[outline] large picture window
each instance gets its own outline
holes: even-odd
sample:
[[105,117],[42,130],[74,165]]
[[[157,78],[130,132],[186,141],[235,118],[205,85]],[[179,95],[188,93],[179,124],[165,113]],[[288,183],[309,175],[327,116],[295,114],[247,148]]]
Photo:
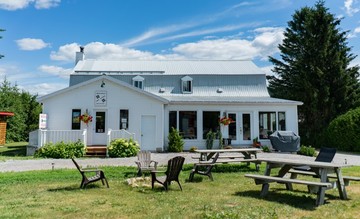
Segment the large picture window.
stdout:
[[72,112],[72,130],[80,130],[81,126],[80,118],[81,112],[81,110],[79,109],[73,109]]
[[262,139],[268,139],[271,134],[275,131],[276,131],[276,112],[259,112],[259,138]]
[[203,114],[203,139],[206,139],[206,136],[209,131],[216,132],[219,130],[219,122],[220,112],[218,111],[204,111]]
[[262,139],[269,139],[269,137],[273,132],[277,130],[284,131],[286,130],[286,121],[285,112],[259,112],[259,138]]
[[186,139],[196,139],[197,137],[197,116],[196,111],[179,111],[179,131],[183,138]]

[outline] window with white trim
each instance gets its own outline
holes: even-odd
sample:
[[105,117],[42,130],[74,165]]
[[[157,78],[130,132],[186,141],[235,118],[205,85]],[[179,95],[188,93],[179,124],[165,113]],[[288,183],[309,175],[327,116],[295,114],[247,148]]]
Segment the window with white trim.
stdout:
[[182,78],[181,81],[182,93],[192,93],[192,80],[194,79],[190,78],[192,77],[186,76]]
[[144,78],[140,76],[137,76],[132,79],[133,81],[133,86],[134,86],[140,89],[144,89]]

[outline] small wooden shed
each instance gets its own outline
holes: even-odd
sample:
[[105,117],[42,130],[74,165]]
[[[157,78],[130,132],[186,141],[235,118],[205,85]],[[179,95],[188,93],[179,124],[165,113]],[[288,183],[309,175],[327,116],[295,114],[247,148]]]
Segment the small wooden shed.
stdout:
[[7,117],[14,116],[14,113],[10,112],[6,112],[0,111],[0,145],[4,145],[6,142],[6,137]]

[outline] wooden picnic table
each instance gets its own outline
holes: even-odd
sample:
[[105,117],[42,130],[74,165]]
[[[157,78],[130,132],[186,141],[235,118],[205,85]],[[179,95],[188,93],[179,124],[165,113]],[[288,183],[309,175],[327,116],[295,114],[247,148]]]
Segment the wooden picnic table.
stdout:
[[[264,175],[259,175],[247,174],[244,176],[255,179],[256,184],[262,184],[262,188],[261,195],[263,196],[267,194],[269,187],[269,183],[274,182],[285,183],[288,190],[292,190],[292,183],[304,184],[316,188],[317,196],[316,205],[320,205],[324,204],[325,190],[333,188],[338,188],[340,199],[347,199],[347,194],[345,185],[341,170],[341,168],[350,165],[323,162],[311,161],[302,159],[300,160],[296,159],[272,158],[262,158],[258,161],[266,162],[266,167]],[[319,177],[319,182],[309,181],[294,179],[286,178],[285,175],[293,168],[299,166],[309,166],[314,173]],[[336,185],[329,182],[329,174],[334,173],[336,174],[335,180]],[[276,176],[270,176],[272,171],[270,170],[281,167]]]
[[[227,153],[225,154],[234,153],[240,153],[244,156],[240,157],[233,155],[219,156],[219,159],[217,159],[217,163],[239,162],[247,162],[247,166],[248,164],[249,166],[250,162],[254,162],[256,167],[256,170],[259,170],[259,164],[262,163],[258,161],[257,157],[257,153],[261,151],[261,149],[257,148],[239,148],[235,149],[201,149],[195,150],[195,152],[200,153],[199,162],[208,161],[213,158],[215,154],[220,153]],[[225,158],[230,158],[226,160],[222,159]],[[236,158],[240,158],[241,159],[236,159]]]

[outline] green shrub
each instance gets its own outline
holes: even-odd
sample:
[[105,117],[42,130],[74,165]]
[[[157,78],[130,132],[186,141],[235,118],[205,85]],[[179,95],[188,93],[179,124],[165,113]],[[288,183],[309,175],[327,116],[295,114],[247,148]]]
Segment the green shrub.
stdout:
[[270,152],[270,148],[267,146],[265,145],[261,147],[262,151],[265,152]]
[[83,157],[85,153],[85,146],[80,140],[76,142],[71,142],[65,143],[62,141],[55,144],[51,143],[48,143],[42,147],[37,150],[34,155],[35,157],[52,158],[68,158],[79,157]]
[[341,151],[356,152],[360,152],[360,137],[359,133],[360,127],[360,107],[359,107],[335,118],[329,125],[326,131],[325,137],[327,145],[327,147],[336,148]]
[[170,132],[168,136],[169,143],[168,144],[168,151],[171,152],[182,152],[183,150],[184,141],[183,140],[178,131],[178,130],[172,127]]
[[307,146],[301,145],[300,150],[296,153],[298,154],[308,156],[313,156],[311,157],[315,156],[316,153],[315,148],[314,148],[311,146]]
[[206,135],[206,147],[207,149],[211,149],[213,148],[213,144],[214,140],[216,137],[216,133],[211,131],[210,129]]
[[198,148],[194,146],[190,148],[189,152],[192,152],[190,153],[196,152],[194,151],[198,149]]
[[136,156],[139,151],[140,151],[140,147],[138,143],[134,140],[130,138],[131,139],[127,139],[121,138],[119,139],[115,139],[111,141],[109,146],[108,147],[108,155],[111,157],[129,157]]

